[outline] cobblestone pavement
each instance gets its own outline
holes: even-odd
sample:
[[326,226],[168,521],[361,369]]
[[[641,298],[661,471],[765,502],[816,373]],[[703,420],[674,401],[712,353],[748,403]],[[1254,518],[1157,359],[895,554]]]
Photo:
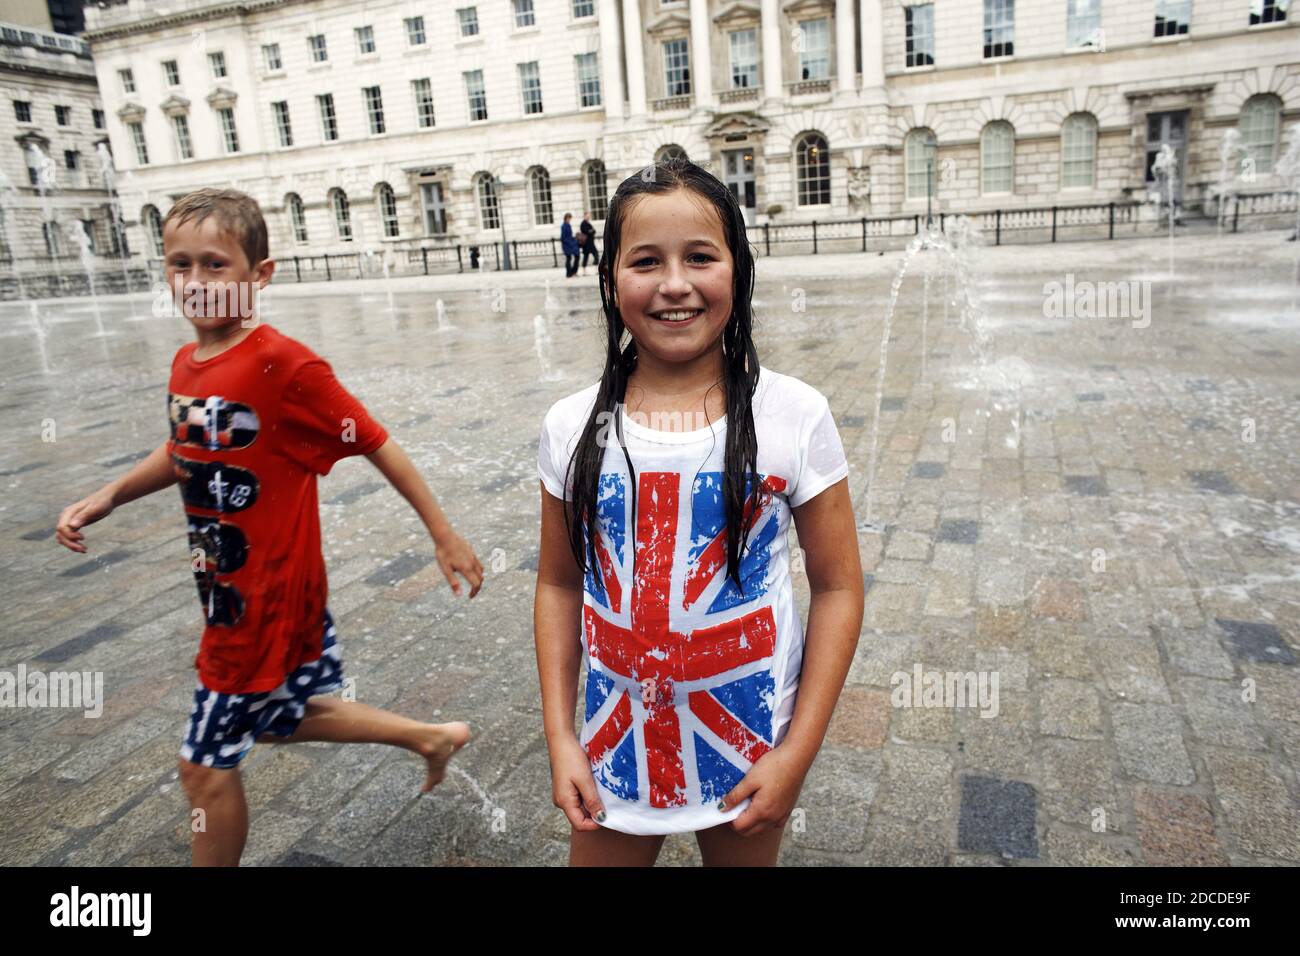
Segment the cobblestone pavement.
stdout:
[[[1295,246],[1275,233],[1175,240],[1172,282],[1164,240],[985,249],[975,255],[990,350],[982,361],[944,293],[944,260],[922,252],[904,280],[884,377],[871,520],[884,529],[860,534],[868,587],[862,641],[824,747],[807,780],[781,854],[785,864],[1294,864],[1300,861],[1297,788],[1300,615],[1300,316],[1291,279]],[[412,456],[490,572],[474,602],[452,599],[415,515],[364,459],[345,460],[320,485],[332,608],[358,699],[424,719],[466,719],[476,736],[433,796],[416,796],[423,774],[413,757],[377,746],[259,746],[244,764],[252,818],[248,864],[561,864],[567,859],[567,823],[551,805],[530,624],[539,511],[535,461],[539,423],[549,404],[597,377],[601,352],[594,276],[565,281],[554,272],[547,309],[541,272],[272,289],[266,319],[321,352]],[[0,477],[3,481],[0,669],[102,671],[107,702],[98,720],[69,709],[0,710],[0,862],[8,864],[185,864],[188,860],[188,809],[177,782],[176,755],[190,702],[199,617],[179,501],[171,491],[130,505],[89,531],[90,556],[68,553],[51,540],[58,510],[129,467],[165,438],[166,370],[189,330],[182,320],[151,318],[145,296],[102,302],[99,320],[90,301],[41,302],[45,355],[28,306],[0,305]],[[900,254],[762,259],[757,293],[758,345],[763,364],[809,381],[830,397],[852,465],[851,489],[863,522],[885,304]],[[998,675],[997,716],[969,707],[893,706],[894,674],[917,669]],[[1149,326],[1133,316],[1053,317],[1043,288],[1069,282],[1150,281]],[[660,863],[698,863],[693,839],[670,838]],[[440,330],[433,299],[442,297],[450,329]],[[806,579],[795,587],[806,616]]]

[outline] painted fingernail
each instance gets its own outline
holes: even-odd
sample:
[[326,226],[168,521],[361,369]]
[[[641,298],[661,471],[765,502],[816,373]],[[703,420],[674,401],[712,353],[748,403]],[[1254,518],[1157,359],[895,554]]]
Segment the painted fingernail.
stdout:
[[595,819],[598,823],[603,823],[606,818],[606,812],[602,809],[596,814]]
[[725,800],[721,800],[718,802],[717,809],[720,811],[725,811],[726,807]]

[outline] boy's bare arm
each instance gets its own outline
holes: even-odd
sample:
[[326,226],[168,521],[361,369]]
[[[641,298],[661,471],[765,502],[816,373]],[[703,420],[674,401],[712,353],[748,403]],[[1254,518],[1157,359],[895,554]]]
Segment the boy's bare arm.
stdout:
[[83,499],[64,509],[59,518],[56,529],[56,541],[74,551],[85,554],[84,535],[79,529],[104,518],[117,507],[175,484],[178,479],[165,442],[124,475]]
[[407,454],[393,439],[389,439],[367,457],[392,485],[411,505],[420,517],[434,541],[437,560],[454,593],[460,595],[461,587],[454,575],[459,572],[472,587],[469,597],[474,598],[482,586],[483,568],[471,546],[456,533],[439,506],[427,484],[421,477]]

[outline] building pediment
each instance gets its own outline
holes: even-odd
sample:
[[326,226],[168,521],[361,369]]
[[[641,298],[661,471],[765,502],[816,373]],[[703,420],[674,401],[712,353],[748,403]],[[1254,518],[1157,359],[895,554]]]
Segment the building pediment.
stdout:
[[234,91],[224,87],[219,87],[207,95],[206,100],[213,109],[233,108],[237,99],[237,95]]
[[645,32],[658,40],[689,33],[690,29],[690,20],[687,14],[679,10],[671,10],[662,13],[651,20],[645,28]]
[[731,28],[747,26],[761,21],[761,10],[756,4],[742,0],[736,2],[728,3],[714,16],[713,22],[722,28]]
[[190,101],[183,97],[176,95],[171,95],[159,105],[165,115],[171,117],[188,114],[190,106]]
[[785,0],[782,5],[783,12],[792,19],[803,18],[825,14],[832,14],[834,10],[834,0]]
[[146,113],[145,108],[137,103],[127,101],[117,111],[118,117],[125,123],[129,123],[142,121]]
[[721,138],[740,135],[760,135],[770,130],[770,123],[755,113],[744,111],[725,113],[718,117],[705,128],[705,138]]

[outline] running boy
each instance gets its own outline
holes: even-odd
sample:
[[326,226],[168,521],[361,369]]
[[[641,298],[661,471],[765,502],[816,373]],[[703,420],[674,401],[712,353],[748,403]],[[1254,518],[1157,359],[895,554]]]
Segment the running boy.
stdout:
[[197,341],[179,348],[172,362],[168,400],[171,438],[125,475],[61,512],[56,539],[71,550],[85,553],[83,528],[125,503],[180,482],[193,563],[206,623],[196,660],[198,684],[180,762],[180,779],[192,806],[205,812],[206,829],[193,835],[192,858],[195,865],[238,865],[249,824],[238,765],[257,740],[375,742],[399,746],[422,756],[427,764],[424,793],[441,781],[451,756],[470,739],[466,723],[426,724],[363,704],[324,695],[342,687],[341,659],[327,602],[327,576],[321,548],[316,478],[345,456],[364,454],[416,510],[433,538],[438,564],[457,596],[462,592],[455,573],[466,577],[472,599],[481,588],[483,569],[470,545],[456,534],[408,457],[335,377],[329,364],[306,347],[257,319],[254,294],[273,277],[266,225],[256,200],[235,190],[200,189],[173,204],[162,226],[166,275],[174,299],[194,328]]

